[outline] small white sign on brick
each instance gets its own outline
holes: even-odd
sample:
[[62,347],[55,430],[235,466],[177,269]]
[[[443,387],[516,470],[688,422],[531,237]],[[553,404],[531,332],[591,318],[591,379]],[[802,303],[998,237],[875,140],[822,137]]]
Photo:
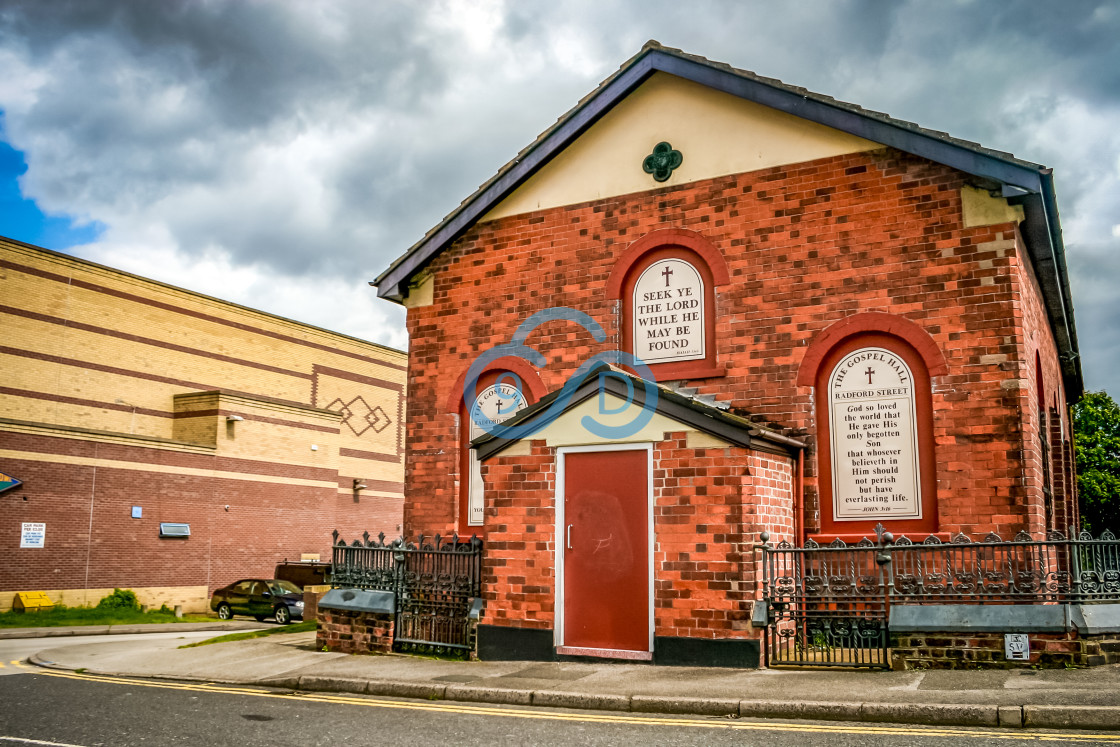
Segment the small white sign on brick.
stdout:
[[1027,634],[1010,634],[1005,634],[1005,658],[1010,661],[1029,661],[1030,657],[1030,651],[1029,638]]
[[20,548],[41,548],[45,547],[45,523],[35,522],[24,522],[22,524]]

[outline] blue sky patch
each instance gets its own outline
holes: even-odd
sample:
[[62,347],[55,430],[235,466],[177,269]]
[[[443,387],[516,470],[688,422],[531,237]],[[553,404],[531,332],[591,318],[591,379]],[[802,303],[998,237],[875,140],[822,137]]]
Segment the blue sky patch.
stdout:
[[[0,235],[28,243],[55,250],[64,250],[70,247],[95,241],[105,230],[105,225],[96,221],[80,225],[75,225],[75,219],[66,215],[46,215],[34,201],[23,196],[17,179],[29,169],[23,153],[0,139]],[[2,127],[2,113],[0,113],[0,127]]]

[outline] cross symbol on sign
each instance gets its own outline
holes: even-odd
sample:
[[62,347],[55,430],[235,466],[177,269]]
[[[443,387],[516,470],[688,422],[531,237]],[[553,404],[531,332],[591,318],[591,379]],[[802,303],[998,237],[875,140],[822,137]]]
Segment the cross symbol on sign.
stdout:
[[666,283],[666,287],[669,287],[669,277],[674,273],[669,267],[665,267],[665,268],[661,274],[665,277]]
[[868,377],[868,385],[872,384],[872,378],[874,371],[873,367],[868,367],[867,371],[865,372]]

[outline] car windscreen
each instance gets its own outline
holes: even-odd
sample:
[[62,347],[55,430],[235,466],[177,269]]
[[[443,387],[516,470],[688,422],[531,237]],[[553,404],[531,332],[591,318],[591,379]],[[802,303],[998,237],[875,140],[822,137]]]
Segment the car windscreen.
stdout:
[[289,581],[283,580],[274,580],[270,582],[273,593],[279,595],[292,593],[301,594],[302,590],[297,586]]

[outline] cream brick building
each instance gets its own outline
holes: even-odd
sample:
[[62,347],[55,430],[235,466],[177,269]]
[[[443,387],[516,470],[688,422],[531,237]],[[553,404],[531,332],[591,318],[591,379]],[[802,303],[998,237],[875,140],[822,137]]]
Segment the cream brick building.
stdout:
[[[402,511],[405,353],[0,237],[0,472],[23,483],[0,494],[0,609],[8,608],[15,591],[42,590],[67,605],[94,602],[114,587],[133,588],[146,604],[184,604],[187,609],[204,609],[209,591],[244,576],[271,575],[276,562],[317,554],[328,560],[333,529],[347,536],[399,532]],[[43,547],[21,547],[22,529],[28,522],[46,524]],[[161,537],[161,523],[189,524],[189,537]]]

